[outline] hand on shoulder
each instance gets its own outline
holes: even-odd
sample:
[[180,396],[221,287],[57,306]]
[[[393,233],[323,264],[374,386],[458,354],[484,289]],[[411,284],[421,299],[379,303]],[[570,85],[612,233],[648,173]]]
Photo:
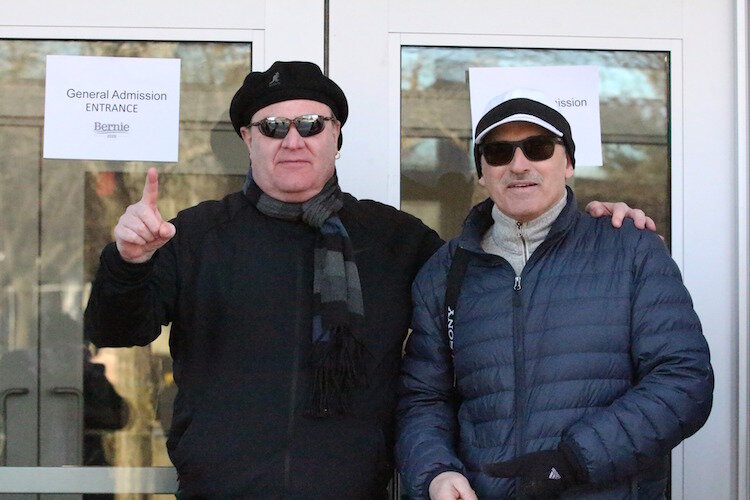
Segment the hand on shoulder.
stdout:
[[633,220],[635,226],[639,229],[647,229],[651,231],[656,231],[656,226],[654,220],[646,215],[644,211],[636,208],[632,208],[627,204],[623,202],[601,202],[596,200],[591,202],[585,207],[585,211],[595,218],[599,218],[605,216],[612,216],[612,226],[619,228],[625,218],[629,218]]

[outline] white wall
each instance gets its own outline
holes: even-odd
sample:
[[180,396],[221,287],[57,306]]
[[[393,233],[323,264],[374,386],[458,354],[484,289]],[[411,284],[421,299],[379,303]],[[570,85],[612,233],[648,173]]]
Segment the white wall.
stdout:
[[685,498],[732,498],[737,492],[737,429],[738,361],[737,257],[737,158],[735,77],[734,2],[711,0],[689,0],[683,5],[684,105],[684,248],[683,271],[685,282],[692,295],[710,345],[716,380],[712,413],[705,427],[684,444],[684,470]]

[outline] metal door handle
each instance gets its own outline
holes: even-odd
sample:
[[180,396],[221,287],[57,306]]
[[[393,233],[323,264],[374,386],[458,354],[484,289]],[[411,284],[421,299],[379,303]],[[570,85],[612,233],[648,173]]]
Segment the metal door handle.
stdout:
[[78,462],[82,462],[83,456],[82,452],[83,446],[83,425],[84,427],[83,418],[84,418],[83,411],[83,393],[80,389],[73,387],[54,387],[49,391],[54,395],[59,395],[63,396],[67,395],[71,395],[76,397],[79,418],[81,419],[80,424],[76,426],[78,436],[77,441],[77,458]]
[[[7,422],[7,412],[6,403],[8,398],[12,396],[20,396],[25,395],[29,393],[29,389],[25,388],[10,388],[0,393],[0,403],[2,406],[2,413],[3,423]],[[7,453],[2,452],[2,465],[5,466],[7,465]]]

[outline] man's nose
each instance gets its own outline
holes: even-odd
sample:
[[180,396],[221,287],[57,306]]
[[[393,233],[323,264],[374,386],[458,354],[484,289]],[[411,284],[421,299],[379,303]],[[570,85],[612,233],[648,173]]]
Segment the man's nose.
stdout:
[[511,161],[508,165],[508,169],[514,172],[522,172],[528,170],[530,165],[530,161],[526,157],[521,148],[520,145],[515,145],[513,157]]
[[295,125],[292,124],[287,134],[282,141],[282,147],[293,149],[302,147],[304,144],[304,140],[299,134],[297,130]]

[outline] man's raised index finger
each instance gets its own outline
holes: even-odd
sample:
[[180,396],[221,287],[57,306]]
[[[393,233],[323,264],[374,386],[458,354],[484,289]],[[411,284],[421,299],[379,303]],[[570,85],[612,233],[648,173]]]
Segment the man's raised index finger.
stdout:
[[158,197],[158,174],[156,168],[152,167],[148,169],[142,197],[142,201],[143,201],[153,208],[156,208]]

